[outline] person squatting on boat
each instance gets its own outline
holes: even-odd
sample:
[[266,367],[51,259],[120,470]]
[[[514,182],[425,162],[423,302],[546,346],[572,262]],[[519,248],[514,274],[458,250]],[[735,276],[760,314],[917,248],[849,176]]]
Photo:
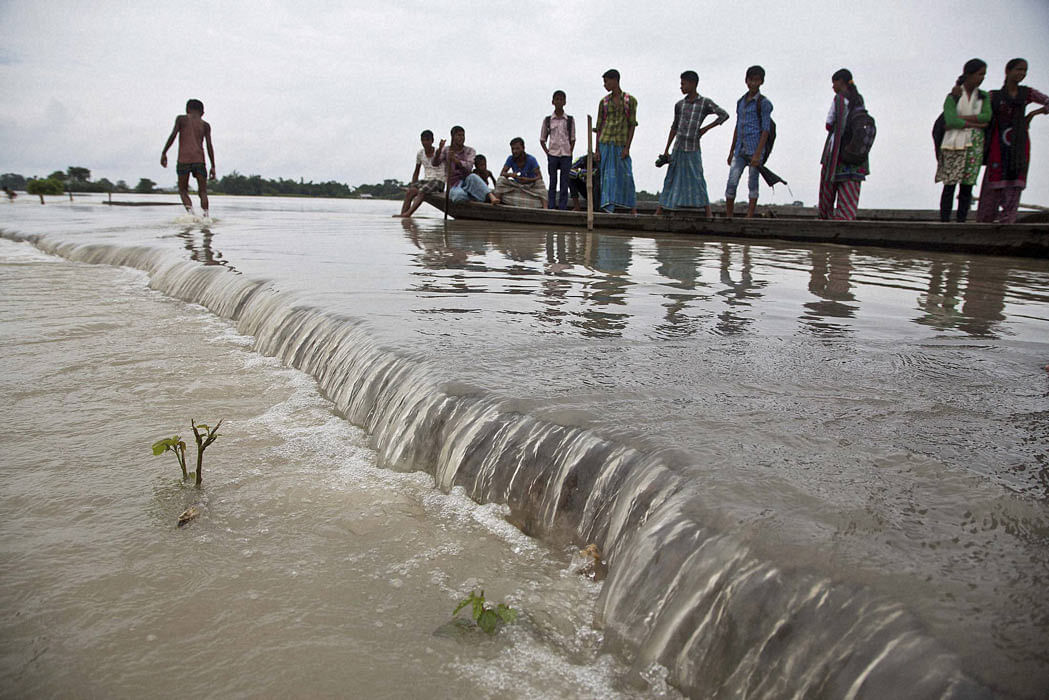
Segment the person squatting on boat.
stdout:
[[[1034,116],[1049,113],[1049,97],[1035,89],[1020,84],[1026,76],[1028,65],[1025,59],[1015,58],[1006,63],[1004,87],[990,92],[991,120],[986,137],[988,141],[984,179],[981,186],[977,217],[978,222],[1015,223],[1021,194],[1025,187],[1030,158],[1029,123]],[[1025,115],[1026,106],[1032,103],[1042,104],[1042,108]]]

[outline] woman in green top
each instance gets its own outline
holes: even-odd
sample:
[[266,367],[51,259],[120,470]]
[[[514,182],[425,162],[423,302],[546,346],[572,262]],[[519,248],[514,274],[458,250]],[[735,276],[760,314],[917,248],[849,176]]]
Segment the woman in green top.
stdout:
[[978,89],[985,77],[987,64],[977,57],[968,61],[950,94],[946,97],[943,109],[945,130],[939,153],[936,181],[944,183],[940,204],[941,222],[949,221],[954,197],[955,185],[959,186],[957,221],[965,223],[972,199],[972,189],[976,182],[983,159],[984,145],[984,129],[991,119],[991,101],[986,92]]

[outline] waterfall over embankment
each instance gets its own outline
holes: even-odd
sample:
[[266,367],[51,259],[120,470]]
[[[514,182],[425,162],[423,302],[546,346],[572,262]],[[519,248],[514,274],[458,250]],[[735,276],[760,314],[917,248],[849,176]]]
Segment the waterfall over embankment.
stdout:
[[963,674],[958,661],[899,604],[879,598],[863,588],[771,562],[737,539],[723,523],[708,522],[690,500],[684,476],[666,456],[577,427],[560,425],[517,411],[509,401],[439,375],[421,359],[384,348],[369,334],[366,322],[296,303],[295,296],[221,267],[176,260],[169,253],[151,248],[77,244],[29,236],[40,249],[79,262],[137,267],[150,275],[150,286],[170,296],[204,306],[256,339],[255,349],[313,376],[345,418],[366,429],[386,468],[429,471],[443,491],[461,485],[476,501],[507,503],[514,523],[530,534],[558,542],[597,543],[610,564],[596,616],[611,649],[633,660],[639,671],[657,662],[669,668],[672,682],[694,697],[984,697],[988,692]]

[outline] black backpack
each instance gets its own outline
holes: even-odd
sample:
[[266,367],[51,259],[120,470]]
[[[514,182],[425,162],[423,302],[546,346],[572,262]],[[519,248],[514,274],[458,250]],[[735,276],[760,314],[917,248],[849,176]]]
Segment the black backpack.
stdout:
[[[569,136],[570,140],[574,141],[576,137],[574,119],[572,115],[566,115],[567,119],[567,124],[569,132]],[[551,115],[547,115],[543,121],[543,129],[549,134],[550,127]]]
[[874,118],[868,113],[864,105],[860,105],[851,109],[848,114],[839,155],[839,162],[848,165],[862,165],[867,159],[876,136],[876,126]]
[[[770,124],[768,137],[766,141],[764,153],[762,159],[763,164],[767,161],[772,151],[776,139],[777,129],[775,121],[770,118]],[[759,120],[760,122],[761,108],[761,100],[765,98],[759,93],[758,98],[758,105],[757,105]]]

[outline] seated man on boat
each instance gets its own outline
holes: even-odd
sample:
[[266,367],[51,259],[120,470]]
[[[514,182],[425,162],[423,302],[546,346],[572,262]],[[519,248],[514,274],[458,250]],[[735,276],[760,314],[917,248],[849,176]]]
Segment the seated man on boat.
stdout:
[[526,153],[523,138],[516,137],[510,141],[511,154],[505,162],[496,184],[495,192],[496,202],[513,206],[540,208],[547,208],[547,191],[537,159]]
[[[573,211],[580,211],[580,198],[585,202],[587,198],[586,180],[587,176],[587,156],[585,155],[577,159],[571,166],[569,173],[569,186],[573,203]],[[595,203],[599,203],[601,198],[600,191],[600,177],[596,167],[592,182]]]
[[476,155],[475,149],[465,145],[465,129],[460,126],[453,126],[450,133],[452,144],[445,146],[446,141],[442,138],[432,164],[447,169],[448,196],[451,202],[457,203],[469,200],[497,203],[496,199],[487,186],[478,175],[472,172]]

